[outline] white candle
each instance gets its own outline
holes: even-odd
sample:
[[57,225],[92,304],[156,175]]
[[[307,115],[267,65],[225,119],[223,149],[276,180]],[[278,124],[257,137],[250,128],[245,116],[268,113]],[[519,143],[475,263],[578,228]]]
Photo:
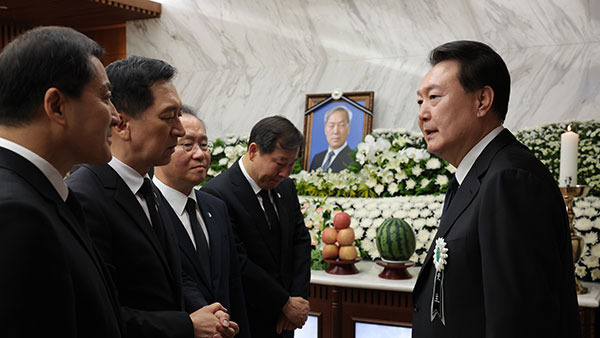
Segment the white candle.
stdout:
[[560,165],[559,186],[573,186],[577,185],[577,168],[578,146],[578,134],[572,131],[571,130],[571,126],[569,124],[567,131],[561,135]]

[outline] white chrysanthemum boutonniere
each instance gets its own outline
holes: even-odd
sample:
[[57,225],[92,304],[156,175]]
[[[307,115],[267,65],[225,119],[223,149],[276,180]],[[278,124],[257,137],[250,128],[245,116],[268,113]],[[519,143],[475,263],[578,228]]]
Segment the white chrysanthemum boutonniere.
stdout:
[[436,243],[434,251],[434,263],[436,271],[440,271],[444,270],[445,264],[446,266],[448,256],[447,251],[448,253],[448,249],[446,246],[446,242],[443,240],[445,239],[441,237],[437,239],[435,243]]

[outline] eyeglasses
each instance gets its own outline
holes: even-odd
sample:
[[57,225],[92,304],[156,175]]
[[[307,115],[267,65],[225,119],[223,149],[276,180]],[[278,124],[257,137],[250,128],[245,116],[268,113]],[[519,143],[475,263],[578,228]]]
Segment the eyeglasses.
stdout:
[[177,144],[186,152],[190,152],[194,151],[197,147],[206,152],[207,151],[212,152],[213,147],[213,143],[211,142],[191,143],[193,142],[183,142],[185,143]]

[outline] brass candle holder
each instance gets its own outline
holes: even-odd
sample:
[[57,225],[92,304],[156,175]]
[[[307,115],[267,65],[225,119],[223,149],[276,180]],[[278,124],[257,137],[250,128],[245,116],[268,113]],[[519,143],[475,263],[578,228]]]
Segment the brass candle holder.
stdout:
[[[575,216],[573,209],[573,203],[575,198],[583,197],[586,196],[590,189],[589,186],[577,185],[575,186],[567,186],[559,187],[565,202],[569,223],[573,255],[573,263],[575,264],[580,258],[582,254],[584,246],[584,242],[583,238],[575,233],[573,223]],[[584,294],[589,291],[582,285],[575,275],[576,288],[577,294]]]

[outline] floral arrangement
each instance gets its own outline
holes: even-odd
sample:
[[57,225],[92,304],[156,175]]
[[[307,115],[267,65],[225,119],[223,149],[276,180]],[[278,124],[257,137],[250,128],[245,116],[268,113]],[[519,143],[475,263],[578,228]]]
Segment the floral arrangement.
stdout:
[[445,192],[450,176],[455,172],[455,168],[443,160],[427,152],[425,144],[420,134],[403,130],[376,130],[371,134],[366,136],[363,142],[358,144],[355,154],[356,162],[347,169],[338,173],[324,172],[320,169],[311,172],[303,171],[291,176],[295,181],[299,195],[315,196],[358,197],[384,197],[437,194]]
[[350,198],[332,197],[326,198],[306,196],[299,196],[306,225],[311,236],[312,245],[319,251],[323,245],[320,239],[320,233],[325,227],[332,226],[332,215],[335,210],[340,210],[347,213],[352,217],[350,226],[354,231],[356,240],[355,244],[359,250],[361,257],[365,259],[375,259],[380,257],[376,247],[376,231],[385,219],[392,217],[401,218],[411,225],[415,233],[416,241],[416,250],[411,259],[419,264],[423,263],[428,249],[437,230],[439,219],[442,210],[444,195],[429,195],[427,196],[407,196],[375,199],[371,198]]
[[211,152],[211,163],[204,183],[211,179],[234,164],[235,161],[246,152],[247,148],[248,136],[243,136],[239,137],[234,135],[227,135],[224,139],[218,138],[213,142],[213,148]]
[[559,176],[561,135],[566,130],[567,126],[571,125],[572,130],[579,134],[578,155],[578,184],[590,186],[590,195],[600,195],[600,162],[598,159],[600,155],[600,121],[591,120],[583,122],[575,121],[548,124],[535,128],[519,131],[515,135],[520,141],[531,149],[538,159],[546,165],[557,181]]
[[600,279],[600,244],[598,241],[598,236],[600,232],[600,198],[595,196],[589,196],[575,200],[573,208],[576,217],[573,224],[576,231],[583,237],[585,244],[582,256],[579,261],[575,264],[575,272],[578,277],[587,280],[593,280],[595,281]]

